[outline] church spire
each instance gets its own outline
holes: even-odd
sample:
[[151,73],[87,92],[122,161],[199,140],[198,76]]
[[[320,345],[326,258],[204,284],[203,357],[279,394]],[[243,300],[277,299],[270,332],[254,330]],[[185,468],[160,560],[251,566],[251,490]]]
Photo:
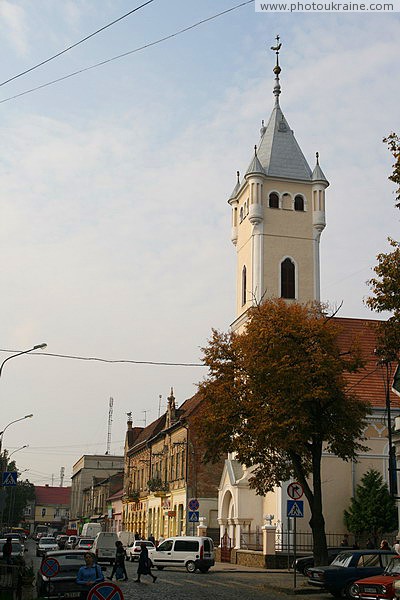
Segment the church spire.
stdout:
[[271,50],[275,51],[276,55],[276,64],[273,70],[275,74],[275,85],[273,89],[273,93],[275,96],[275,106],[279,106],[279,96],[281,93],[281,88],[280,84],[279,75],[281,73],[281,69],[279,63],[279,52],[281,48],[282,44],[280,40],[279,34],[276,37],[276,46],[271,46]]

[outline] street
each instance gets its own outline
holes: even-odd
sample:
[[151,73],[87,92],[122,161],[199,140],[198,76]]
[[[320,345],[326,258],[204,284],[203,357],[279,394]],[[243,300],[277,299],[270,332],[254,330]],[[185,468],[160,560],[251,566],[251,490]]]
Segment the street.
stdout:
[[[154,584],[149,576],[142,576],[141,584],[135,583],[137,568],[137,563],[125,562],[129,580],[125,582],[118,583],[126,600],[136,600],[145,596],[149,598],[183,600],[190,598],[201,600],[211,598],[221,600],[242,600],[250,597],[254,600],[265,600],[267,594],[268,600],[280,600],[287,598],[293,587],[293,573],[284,570],[277,572],[272,572],[226,564],[217,563],[207,574],[196,573],[190,574],[183,569],[168,568],[161,571],[154,569],[157,580]],[[27,561],[32,560],[36,571],[39,567],[41,560],[35,556],[36,544],[31,540],[27,540],[27,546],[29,550],[26,554]],[[317,592],[311,595],[296,593],[296,597],[302,600],[306,598],[329,600],[331,595]],[[301,586],[306,579],[298,574],[297,585]],[[109,576],[111,572],[111,567],[107,565],[104,575]]]

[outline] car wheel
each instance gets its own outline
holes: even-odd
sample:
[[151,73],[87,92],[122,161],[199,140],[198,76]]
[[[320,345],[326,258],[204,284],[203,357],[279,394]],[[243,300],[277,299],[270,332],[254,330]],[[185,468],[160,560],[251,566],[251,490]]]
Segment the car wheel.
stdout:
[[354,598],[358,596],[357,591],[358,591],[358,587],[354,582],[349,584],[344,588],[342,593],[344,597],[349,598]]
[[164,568],[164,566],[157,566],[157,568],[156,566],[157,570],[163,570]]
[[196,570],[196,565],[194,561],[188,561],[185,566],[186,566],[186,568],[187,572],[192,573],[194,573]]

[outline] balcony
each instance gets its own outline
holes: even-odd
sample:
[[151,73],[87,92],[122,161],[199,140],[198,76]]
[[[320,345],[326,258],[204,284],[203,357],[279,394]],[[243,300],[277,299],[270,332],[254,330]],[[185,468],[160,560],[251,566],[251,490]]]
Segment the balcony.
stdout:
[[147,487],[149,492],[154,494],[154,496],[158,497],[162,497],[166,495],[166,494],[169,490],[169,483],[167,482],[163,482],[160,478],[156,477],[151,479],[147,482]]

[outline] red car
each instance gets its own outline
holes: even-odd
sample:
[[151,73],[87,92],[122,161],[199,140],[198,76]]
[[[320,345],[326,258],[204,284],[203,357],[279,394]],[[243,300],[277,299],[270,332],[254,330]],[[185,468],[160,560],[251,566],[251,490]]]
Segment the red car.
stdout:
[[362,600],[376,600],[380,599],[391,600],[396,597],[394,586],[395,582],[400,579],[400,556],[394,556],[389,563],[383,574],[363,579],[358,580],[354,583],[350,592],[352,597]]

